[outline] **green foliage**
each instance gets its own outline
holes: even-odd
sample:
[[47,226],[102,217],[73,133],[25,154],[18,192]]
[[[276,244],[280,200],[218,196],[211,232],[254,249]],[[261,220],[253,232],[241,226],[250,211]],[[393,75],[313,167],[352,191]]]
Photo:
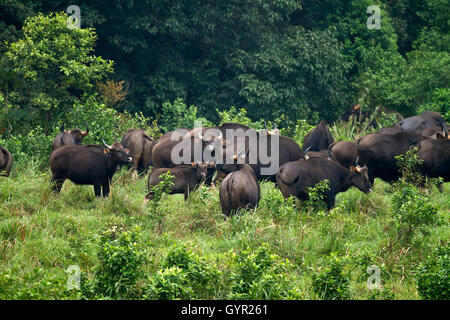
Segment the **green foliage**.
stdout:
[[237,111],[235,107],[231,107],[230,109],[221,111],[220,110],[216,110],[219,116],[219,124],[234,122],[235,123],[239,123],[247,126],[253,129],[257,130],[264,129],[264,122],[262,119],[257,121],[253,121],[252,119],[248,117],[246,108],[241,108]]
[[422,298],[428,300],[450,300],[450,247],[445,246],[436,248],[431,256],[430,256],[420,265],[419,270],[416,276],[418,290]]
[[175,130],[179,128],[193,128],[196,121],[201,121],[201,125],[204,127],[213,125],[206,119],[199,117],[197,107],[192,105],[188,108],[181,98],[178,98],[172,103],[167,102],[163,103],[161,113],[159,120],[161,127],[165,132]]
[[406,244],[412,237],[417,229],[423,232],[424,234],[425,228],[438,222],[438,208],[429,200],[428,196],[421,192],[414,186],[410,183],[400,180],[392,197],[392,203],[394,224],[399,233],[399,235],[404,241]]
[[160,270],[149,280],[149,284],[147,292],[145,296],[146,299],[171,300],[182,299],[189,299],[192,291],[188,284],[187,274],[179,267],[173,267]]
[[448,103],[450,100],[450,88],[438,88],[433,91],[429,101],[421,105],[417,111],[422,112],[428,110],[436,111],[441,114],[448,124],[450,121],[450,109]]
[[313,275],[313,289],[319,297],[325,300],[341,300],[349,298],[349,284],[350,280],[348,275],[346,275],[344,271],[345,265],[345,259],[337,255],[337,253],[332,253],[326,258],[327,265],[317,273]]
[[324,210],[326,210],[326,206],[324,202],[327,196],[327,194],[330,189],[329,180],[327,179],[321,181],[314,186],[312,187],[308,187],[308,200],[305,201],[306,207],[309,210],[316,211],[316,210],[320,212]]
[[293,266],[287,261],[282,261],[279,256],[273,253],[267,243],[263,243],[257,250],[246,249],[235,256],[236,271],[229,277],[232,281],[230,299],[280,299],[299,298],[298,295],[288,277],[287,272]]
[[14,116],[13,128],[18,129],[18,122],[25,131],[32,125],[40,124],[48,128],[49,124],[69,111],[70,106],[79,98],[72,92],[84,93],[93,92],[95,83],[113,71],[112,63],[92,54],[97,37],[92,28],[78,29],[67,29],[67,15],[63,13],[45,15],[41,14],[27,18],[23,29],[24,37],[8,45],[5,55],[12,63],[14,72],[23,79],[22,85],[16,87],[14,91],[8,94],[12,106],[10,111]]
[[81,297],[79,292],[73,290],[71,291],[67,290],[67,279],[65,274],[52,274],[42,268],[35,268],[22,277],[19,277],[14,274],[13,270],[2,270],[0,273],[0,300],[41,300],[43,299],[52,300],[78,299]]
[[214,287],[221,273],[216,269],[215,265],[208,262],[202,257],[190,250],[184,245],[180,246],[174,245],[167,255],[160,269],[155,275],[150,278],[150,283],[146,294],[149,299],[193,299],[209,297],[213,295],[214,291]]
[[260,202],[259,207],[267,209],[268,213],[275,219],[281,219],[288,218],[294,215],[296,211],[295,204],[295,197],[291,196],[284,198],[279,189],[270,188],[264,195]]
[[140,269],[144,261],[145,249],[139,244],[140,228],[136,227],[129,231],[121,232],[115,225],[103,233],[100,237],[100,250],[98,254],[99,264],[96,273],[96,282],[95,293],[111,297],[121,298],[129,296],[133,294],[130,290],[142,273]]

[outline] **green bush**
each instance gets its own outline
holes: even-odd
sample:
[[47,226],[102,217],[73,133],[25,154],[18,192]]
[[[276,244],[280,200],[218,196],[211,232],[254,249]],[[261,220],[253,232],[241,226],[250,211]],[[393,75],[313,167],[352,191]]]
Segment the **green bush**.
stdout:
[[350,298],[349,291],[349,276],[344,273],[345,259],[339,256],[335,253],[331,253],[329,257],[327,257],[327,265],[317,274],[313,274],[313,289],[320,298],[327,300],[341,300]]
[[104,232],[100,237],[100,250],[98,254],[99,262],[96,272],[96,285],[95,289],[96,293],[106,296],[122,298],[133,295],[132,286],[142,274],[140,268],[144,261],[145,250],[138,242],[140,234],[140,227],[134,227],[131,231],[120,232],[115,225],[112,228]]
[[160,115],[159,120],[160,125],[164,132],[171,131],[180,128],[193,128],[196,121],[201,121],[201,124],[203,127],[212,126],[212,123],[205,118],[201,117],[197,114],[198,111],[196,106],[192,106],[188,107],[180,97],[172,103],[168,102],[162,104],[162,111]]
[[160,270],[151,278],[145,298],[148,299],[168,300],[185,299],[189,299],[192,293],[192,290],[189,285],[188,278],[187,274],[180,268],[175,266],[176,267],[167,268]]
[[430,200],[427,195],[421,192],[410,183],[401,181],[396,186],[396,190],[393,195],[392,200],[392,205],[394,224],[398,231],[400,236],[406,242],[412,238],[416,230],[424,231],[427,226],[434,224],[438,221],[438,209]]
[[418,291],[422,298],[428,300],[450,300],[450,247],[446,246],[436,248],[432,256],[430,256],[420,265],[419,270],[416,276]]
[[286,273],[293,267],[288,261],[284,261],[277,255],[273,253],[267,243],[264,243],[256,250],[248,248],[235,256],[235,270],[230,277],[231,283],[231,292],[229,296],[230,299],[294,299],[299,298],[299,294]]

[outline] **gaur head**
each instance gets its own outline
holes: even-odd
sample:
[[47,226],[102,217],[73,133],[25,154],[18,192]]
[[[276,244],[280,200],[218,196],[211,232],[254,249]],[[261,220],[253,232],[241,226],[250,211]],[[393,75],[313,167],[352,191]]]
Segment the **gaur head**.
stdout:
[[133,158],[129,155],[130,151],[130,150],[123,147],[121,143],[116,141],[112,146],[107,145],[103,139],[102,141],[106,149],[104,149],[104,153],[110,157],[114,163],[119,163],[126,164],[131,163],[132,159]]
[[[61,127],[61,132],[65,134],[71,135],[73,139],[74,144],[79,145],[83,144],[82,143],[82,139],[89,134],[89,127],[86,121],[86,131],[82,131],[79,129],[75,129],[67,131],[68,130],[64,130],[64,122]],[[62,139],[62,144],[64,144],[64,136],[60,139]]]
[[205,180],[207,176],[208,170],[209,168],[214,167],[215,164],[213,163],[202,162],[196,161],[198,162],[193,162],[191,163],[192,167],[196,168],[197,170],[197,175],[199,178],[200,176],[202,180]]
[[249,152],[249,150],[246,151],[246,149],[244,146],[239,152],[234,154],[231,159],[226,159],[224,163],[222,164],[216,164],[215,167],[216,169],[228,174],[229,173],[240,169],[243,164],[245,163],[245,159],[247,156]]
[[365,193],[368,193],[372,191],[372,187],[368,176],[368,170],[367,166],[360,167],[358,163],[359,156],[356,160],[355,165],[350,167],[350,169],[352,176],[352,183],[360,190]]

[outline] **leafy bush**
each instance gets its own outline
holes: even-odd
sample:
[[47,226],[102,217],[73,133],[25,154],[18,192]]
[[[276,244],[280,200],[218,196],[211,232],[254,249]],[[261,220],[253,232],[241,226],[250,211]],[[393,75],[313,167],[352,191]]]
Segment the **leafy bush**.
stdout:
[[201,121],[201,125],[204,127],[213,125],[206,118],[200,117],[197,113],[197,107],[192,105],[188,108],[181,98],[179,98],[172,103],[168,102],[162,104],[162,111],[160,115],[159,121],[160,125],[164,132],[171,131],[180,128],[193,128],[196,121]]
[[396,186],[396,190],[393,195],[392,200],[392,205],[394,224],[400,235],[406,243],[413,235],[416,230],[424,231],[426,227],[435,223],[438,221],[438,209],[429,199],[425,194],[421,193],[418,189],[408,182],[400,181]]
[[180,299],[189,299],[192,292],[192,290],[189,286],[187,274],[180,268],[175,266],[176,267],[167,268],[160,270],[150,279],[150,283],[148,287],[148,290],[145,296],[146,299],[171,300]]
[[100,250],[98,254],[99,264],[96,273],[96,286],[95,291],[105,296],[122,298],[131,295],[129,291],[141,274],[140,268],[144,261],[144,257],[145,251],[138,242],[140,231],[140,227],[136,227],[130,231],[120,232],[115,225],[112,228],[104,232],[100,237]]
[[306,205],[306,206],[309,210],[313,210],[322,211],[326,209],[326,205],[324,201],[326,198],[328,191],[330,190],[329,181],[328,179],[325,179],[316,184],[315,186],[307,188],[308,192],[308,200],[305,201]]
[[294,215],[296,211],[295,206],[295,197],[291,196],[285,199],[279,189],[273,188],[269,188],[261,199],[259,207],[265,210],[275,218],[280,219],[286,218]]
[[335,253],[331,253],[327,258],[327,265],[317,274],[313,274],[313,290],[318,294],[320,298],[327,300],[336,300],[349,299],[349,276],[344,273],[345,259],[339,256]]
[[[155,276],[151,278],[148,294],[149,297],[157,297],[163,299],[169,296],[176,298],[180,298],[189,293],[189,298],[205,298],[213,295],[213,291],[214,285],[219,277],[220,273],[211,262],[207,261],[197,254],[190,250],[185,245],[180,246],[174,245],[167,255],[165,260],[162,265],[162,269]],[[170,280],[176,280],[174,284],[175,288],[182,284],[184,291],[176,290],[168,293],[164,280],[167,275]]]
[[67,276],[64,274],[53,274],[40,268],[35,268],[26,273],[21,277],[16,276],[14,271],[6,269],[0,272],[0,300],[30,300],[53,299],[57,300],[66,299],[78,299],[82,297],[79,292],[75,290],[67,290]]
[[235,256],[235,270],[230,277],[232,283],[231,288],[230,299],[286,299],[299,298],[299,295],[287,275],[288,270],[293,267],[288,261],[282,261],[279,256],[273,253],[270,249],[268,243],[264,243],[256,250],[248,248]]
[[450,300],[450,247],[446,246],[436,248],[432,256],[430,256],[420,265],[419,270],[416,276],[419,294],[425,299],[430,300]]

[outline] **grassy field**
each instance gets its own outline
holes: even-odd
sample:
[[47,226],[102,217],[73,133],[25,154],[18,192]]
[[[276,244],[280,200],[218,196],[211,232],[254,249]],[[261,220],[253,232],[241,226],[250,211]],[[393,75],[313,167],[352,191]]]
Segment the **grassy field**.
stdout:
[[[185,203],[182,195],[164,196],[155,209],[141,205],[147,189],[145,177],[134,181],[129,170],[121,169],[113,178],[112,193],[108,199],[95,199],[92,186],[77,186],[67,180],[59,197],[51,192],[49,170],[39,170],[37,163],[16,164],[10,178],[0,178],[0,299],[219,299],[239,298],[252,299],[421,299],[417,287],[416,274],[421,263],[438,247],[447,247],[450,236],[450,183],[445,183],[443,194],[435,188],[428,193],[430,203],[438,208],[438,220],[415,229],[411,237],[406,239],[397,225],[392,204],[395,188],[377,179],[373,192],[366,195],[354,188],[337,196],[336,207],[331,212],[301,208],[302,204],[284,200],[272,182],[262,182],[260,206],[254,212],[245,212],[226,220],[222,216],[217,188],[200,187]],[[67,269],[70,265],[79,265],[81,273],[81,290],[67,290]],[[376,265],[380,271],[380,289],[369,290],[367,267]],[[324,283],[334,287],[332,291],[323,288]]]

